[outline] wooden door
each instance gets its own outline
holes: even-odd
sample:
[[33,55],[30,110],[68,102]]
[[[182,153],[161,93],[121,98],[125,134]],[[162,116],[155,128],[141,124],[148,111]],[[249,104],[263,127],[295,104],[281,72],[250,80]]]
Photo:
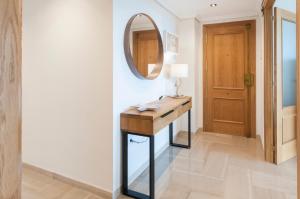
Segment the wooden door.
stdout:
[[255,48],[255,21],[243,21],[223,24],[207,25],[204,30],[205,36],[205,40],[204,49],[205,53],[204,58],[205,62],[204,71],[204,130],[210,132],[220,133],[233,135],[251,137],[251,132],[255,135]]
[[275,162],[278,164],[296,156],[296,60],[296,14],[281,9],[275,8],[275,75],[274,73],[275,81],[275,119]]
[[21,199],[21,118],[21,24],[21,0],[1,0],[0,3],[0,199]]
[[159,45],[157,33],[155,30],[146,30],[142,31],[135,31],[133,34],[133,59],[138,70],[144,77],[146,77],[151,73],[149,70],[149,64],[155,64],[158,62],[159,54]]

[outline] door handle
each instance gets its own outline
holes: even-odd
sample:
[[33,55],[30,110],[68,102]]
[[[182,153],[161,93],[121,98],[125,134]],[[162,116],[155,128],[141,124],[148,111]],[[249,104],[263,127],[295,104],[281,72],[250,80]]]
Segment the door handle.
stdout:
[[254,74],[248,73],[249,74],[245,74],[244,77],[244,82],[247,87],[252,87],[254,84]]
[[164,118],[166,117],[175,111],[173,110],[170,111],[166,113],[159,117]]

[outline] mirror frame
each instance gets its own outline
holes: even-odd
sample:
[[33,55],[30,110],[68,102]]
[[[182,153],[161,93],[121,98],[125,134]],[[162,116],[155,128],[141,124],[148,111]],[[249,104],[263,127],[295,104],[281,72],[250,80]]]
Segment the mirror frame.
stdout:
[[[140,79],[145,80],[153,80],[157,78],[160,74],[162,70],[164,59],[164,50],[162,38],[159,30],[156,24],[152,18],[148,15],[144,13],[138,13],[131,17],[126,26],[124,37],[124,46],[125,56],[130,69],[134,75]],[[141,15],[146,16],[152,23],[154,26],[158,33],[159,52],[158,59],[158,63],[155,63],[160,67],[156,67],[149,77],[145,77],[139,73],[135,64],[134,65],[133,57],[131,52],[130,43],[130,37],[131,27],[133,22],[136,17]]]

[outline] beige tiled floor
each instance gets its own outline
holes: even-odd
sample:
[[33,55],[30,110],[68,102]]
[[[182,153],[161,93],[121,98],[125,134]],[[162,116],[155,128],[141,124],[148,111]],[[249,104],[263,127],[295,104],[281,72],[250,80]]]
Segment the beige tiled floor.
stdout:
[[[170,147],[156,160],[156,173],[157,177],[156,196],[160,199],[296,199],[296,160],[292,159],[282,165],[278,166],[264,162],[262,148],[260,144],[257,140],[231,136],[206,133],[202,133],[193,137],[193,145],[191,150],[181,149]],[[148,181],[147,170],[138,179],[131,184],[130,188],[147,194],[148,190],[147,179]],[[127,197],[121,196],[122,199]]]
[[93,194],[77,188],[67,184],[54,179],[48,176],[38,173],[27,168],[23,169],[22,193],[22,199],[104,199],[99,197],[98,197]]
[[[238,137],[205,133],[193,136],[192,149],[188,150],[169,147],[156,161],[156,196],[160,199],[296,199],[296,160],[293,159],[279,166],[270,164],[263,161],[263,152],[260,144],[254,139],[249,139]],[[23,179],[23,194],[22,199],[102,199],[90,193],[71,186],[25,168]],[[146,193],[148,192],[148,173],[146,170],[139,178],[130,185],[131,188]],[[185,140],[183,134],[179,139],[179,141]],[[120,199],[125,199],[125,196],[120,196]]]

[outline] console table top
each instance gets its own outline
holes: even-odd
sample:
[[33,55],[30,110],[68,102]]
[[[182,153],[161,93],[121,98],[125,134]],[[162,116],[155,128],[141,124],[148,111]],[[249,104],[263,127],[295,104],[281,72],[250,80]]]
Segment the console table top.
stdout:
[[139,111],[134,107],[129,108],[128,110],[122,113],[121,112],[121,117],[126,117],[139,118],[151,120],[154,120],[169,112],[170,111],[174,110],[178,107],[181,106],[186,103],[192,101],[192,97],[186,96],[182,98],[176,98],[166,97],[161,100],[155,101],[151,103],[158,103],[160,106],[160,108],[155,111],[149,111],[141,112]]

